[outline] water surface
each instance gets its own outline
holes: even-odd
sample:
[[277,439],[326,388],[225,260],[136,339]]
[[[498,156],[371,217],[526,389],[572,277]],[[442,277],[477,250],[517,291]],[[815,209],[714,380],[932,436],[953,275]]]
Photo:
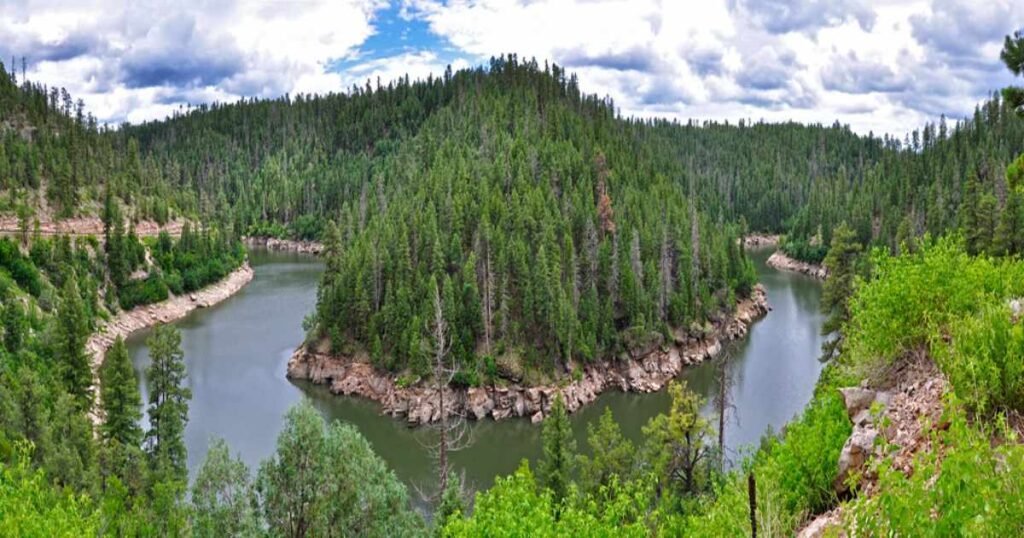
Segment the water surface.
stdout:
[[[235,296],[211,308],[199,310],[175,324],[180,328],[189,384],[193,392],[186,435],[191,472],[200,465],[212,436],[222,437],[253,468],[272,453],[285,411],[306,395],[326,417],[354,423],[402,480],[411,485],[428,485],[434,473],[423,445],[432,431],[408,428],[403,421],[380,415],[378,405],[362,399],[332,395],[323,387],[305,383],[294,384],[285,378],[287,360],[303,336],[301,321],[313,308],[322,264],[310,256],[254,251],[250,255],[256,278]],[[720,360],[728,361],[731,409],[724,437],[730,458],[737,462],[740,447],[755,443],[768,427],[778,430],[808,403],[822,367],[817,359],[821,343],[820,284],[806,276],[775,271],[764,264],[771,251],[764,250],[751,253],[773,310],[767,317],[753,325],[748,338],[730,345],[720,359],[687,369],[681,376],[691,388],[709,400],[718,390]],[[495,477],[513,472],[523,458],[534,460],[540,456],[540,428],[527,420],[483,421],[470,423],[472,446],[453,455],[453,462],[476,488],[490,487]],[[586,425],[610,407],[629,439],[640,440],[642,426],[652,417],[669,409],[668,393],[628,394],[612,391],[571,417],[580,448],[585,448]],[[143,371],[149,360],[144,343],[148,330],[130,337],[128,343],[145,400],[147,390]],[[704,411],[712,414],[709,402]]]

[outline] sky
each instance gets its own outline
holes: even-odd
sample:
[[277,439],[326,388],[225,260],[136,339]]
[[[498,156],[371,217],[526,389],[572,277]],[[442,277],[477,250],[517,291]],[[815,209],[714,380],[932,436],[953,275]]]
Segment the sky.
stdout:
[[0,59],[14,58],[19,77],[22,57],[26,58],[28,79],[65,88],[103,123],[138,122],[162,118],[188,104],[234,101],[242,97],[276,97],[284,94],[341,92],[370,80],[386,82],[407,74],[414,79],[462,67],[484,65],[490,57],[506,53],[557,63],[577,74],[583,91],[611,97],[623,116],[722,121],[755,120],[847,124],[859,132],[901,136],[927,122],[969,116],[978,102],[1015,80],[998,59],[1003,37],[1024,25],[1024,0],[804,0],[334,0],[254,1],[0,0]]

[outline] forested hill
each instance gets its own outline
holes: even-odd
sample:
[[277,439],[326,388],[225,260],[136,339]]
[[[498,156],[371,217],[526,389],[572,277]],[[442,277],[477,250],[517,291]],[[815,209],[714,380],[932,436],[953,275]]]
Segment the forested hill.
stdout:
[[[165,178],[173,178],[193,192],[201,193],[207,212],[233,209],[241,225],[291,224],[305,213],[337,218],[338,212],[357,213],[361,198],[383,196],[410,177],[409,171],[387,169],[381,160],[394,153],[436,114],[452,110],[479,110],[490,106],[484,96],[497,91],[510,98],[500,113],[513,116],[537,108],[542,119],[565,137],[572,136],[584,151],[598,133],[618,144],[659,173],[700,197],[699,206],[710,215],[732,221],[743,214],[755,230],[783,230],[786,221],[810,197],[812,183],[845,173],[851,178],[863,178],[865,169],[882,157],[885,140],[857,136],[843,126],[749,123],[686,123],[618,118],[611,100],[581,93],[575,78],[559,67],[520,61],[513,56],[493,59],[489,65],[411,83],[407,77],[384,86],[368,84],[343,94],[286,96],[276,100],[250,100],[229,104],[202,105],[169,120],[122,128],[122,137],[137,139],[144,152],[159,162]],[[500,125],[488,132],[478,128],[469,133],[479,148],[500,131],[511,132],[511,125]],[[592,123],[594,132],[570,133],[575,115]],[[460,133],[442,132],[419,144],[436,144]],[[290,232],[308,236],[319,229],[296,225]],[[547,112],[561,108],[564,117],[548,121]]]
[[184,206],[176,189],[170,189],[152,162],[140,157],[136,143],[129,138],[113,135],[109,128],[99,125],[80,99],[76,101],[63,89],[19,80],[0,63],[0,214],[16,213],[26,219],[37,218],[44,221],[75,216],[99,216],[107,187],[113,195],[134,208],[131,216],[164,223],[173,215],[175,206]]
[[[365,213],[372,199],[387,200],[415,174],[388,160],[438,114],[455,109],[480,109],[487,89],[509,95],[511,115],[535,106],[544,115],[553,103],[563,103],[567,115],[589,118],[596,129],[694,196],[698,208],[713,219],[736,222],[743,218],[751,230],[788,233],[790,254],[813,261],[820,261],[835,225],[846,220],[860,240],[897,248],[897,236],[938,235],[972,220],[960,210],[969,178],[976,178],[970,211],[1000,215],[1015,205],[1004,170],[1024,143],[1023,121],[996,97],[981,104],[967,121],[927,125],[901,139],[856,135],[843,126],[750,123],[676,122],[617,118],[611,101],[581,93],[574,77],[559,67],[520,61],[513,56],[493,59],[489,65],[412,83],[407,77],[383,86],[369,83],[345,93],[203,105],[165,120],[112,130],[99,125],[65,90],[17,80],[11,71],[0,79],[0,214],[32,209],[49,217],[99,214],[106,184],[141,217],[163,222],[172,215],[234,220],[240,232],[315,237],[328,217],[344,223]],[[496,132],[473,131],[479,149]],[[451,134],[444,131],[419,145],[439,144]],[[567,129],[571,122],[559,119],[556,129]]]

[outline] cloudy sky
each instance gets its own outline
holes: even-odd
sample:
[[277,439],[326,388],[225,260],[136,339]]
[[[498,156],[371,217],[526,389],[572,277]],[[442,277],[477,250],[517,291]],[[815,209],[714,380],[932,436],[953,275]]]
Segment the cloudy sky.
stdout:
[[285,93],[342,91],[370,79],[390,80],[407,73],[415,79],[453,67],[483,64],[491,56],[507,52],[554,61],[577,73],[584,90],[612,97],[623,114],[678,118],[846,123],[858,131],[901,134],[939,116],[964,117],[993,90],[1013,82],[998,58],[1003,36],[1024,25],[1024,0],[811,0],[803,2],[788,0],[385,0],[203,1],[129,2],[125,0],[0,0],[0,58],[27,59],[29,79],[66,88],[102,121],[113,123],[161,118],[186,103],[229,101],[244,96],[275,97]]

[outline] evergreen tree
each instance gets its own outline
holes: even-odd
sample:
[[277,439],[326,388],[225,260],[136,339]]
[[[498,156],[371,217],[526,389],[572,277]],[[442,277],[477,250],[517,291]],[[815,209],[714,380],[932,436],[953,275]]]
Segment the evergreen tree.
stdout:
[[548,414],[544,421],[542,434],[543,454],[538,467],[538,478],[541,485],[551,490],[554,499],[558,502],[564,501],[568,494],[576,458],[576,444],[563,398],[560,393],[555,397]]
[[126,446],[136,447],[140,445],[143,433],[139,424],[141,417],[141,401],[134,370],[123,339],[119,336],[106,354],[99,373],[101,384],[101,405],[104,421],[100,428],[105,442],[115,441]]
[[688,496],[702,493],[709,485],[701,479],[708,474],[711,455],[711,448],[709,444],[711,432],[706,420],[700,415],[701,399],[694,393],[688,390],[685,383],[673,381],[668,388],[671,399],[671,406],[668,414],[662,414],[650,420],[643,430],[645,439],[644,460],[650,470],[659,481],[659,490],[663,493],[674,491]]
[[150,466],[158,480],[187,481],[187,451],[184,439],[184,432],[188,417],[188,403],[191,398],[191,390],[184,386],[186,372],[180,345],[181,339],[179,331],[172,325],[158,325],[146,343],[152,363],[146,372],[149,385],[149,406],[147,412],[151,428],[146,433],[147,450],[150,460]]
[[90,358],[85,348],[86,341],[89,334],[89,322],[79,290],[76,275],[72,272],[65,282],[61,292],[56,319],[54,350],[59,363],[66,390],[75,397],[80,409],[86,409],[91,405],[92,377]]
[[10,301],[5,301],[5,305],[3,311],[3,341],[4,347],[8,353],[13,354],[17,353],[21,348],[25,339],[27,328],[27,322],[25,318],[21,301],[11,297]]
[[[853,293],[858,259],[862,246],[857,242],[855,232],[843,223],[833,233],[831,245],[823,264],[829,274],[823,286],[821,305],[822,312],[828,316],[822,327],[822,334],[827,336],[838,332],[850,317],[848,302]],[[838,352],[842,337],[837,335],[823,344],[823,360],[829,360]]]
[[609,484],[614,476],[622,483],[632,478],[635,455],[635,449],[632,442],[623,436],[618,423],[614,419],[609,406],[601,416],[596,426],[592,423],[587,426],[587,441],[593,455],[592,457],[579,456],[580,484],[584,492],[596,493],[601,486]]

